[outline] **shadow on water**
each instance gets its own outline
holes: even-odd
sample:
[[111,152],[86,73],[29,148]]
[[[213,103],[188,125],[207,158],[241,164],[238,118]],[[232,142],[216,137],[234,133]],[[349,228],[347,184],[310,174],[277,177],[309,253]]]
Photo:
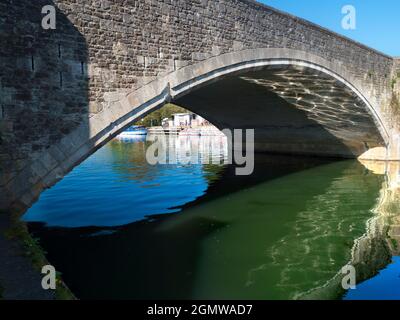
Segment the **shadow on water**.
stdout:
[[213,165],[205,165],[203,169],[207,172],[216,172],[216,175],[208,175],[211,177],[218,177],[209,181],[207,192],[203,196],[187,204],[182,208],[186,208],[219,198],[219,197],[245,189],[270,180],[276,179],[289,174],[338,161],[337,159],[306,157],[297,156],[293,157],[281,155],[271,155],[259,153],[255,158],[254,169],[253,174],[240,176],[235,174],[236,166],[226,166],[223,170]]
[[[105,228],[88,227],[84,228],[47,227],[39,223],[30,223],[30,229],[35,236],[39,237],[49,259],[63,275],[67,283],[79,298],[173,299],[178,298],[237,298],[276,299],[301,298],[305,293],[326,283],[350,260],[354,241],[365,233],[366,222],[370,219],[383,181],[383,176],[373,174],[356,161],[345,161],[335,162],[275,156],[261,156],[256,159],[255,174],[249,177],[234,176],[234,167],[217,168],[212,166],[203,166],[204,173],[209,175],[209,185],[205,193],[195,200],[180,206],[179,213],[153,215],[147,219],[119,227]],[[127,152],[117,141],[108,145],[113,151],[113,162]],[[124,166],[118,165],[117,176],[126,174]],[[171,188],[170,197],[174,197],[174,192]]]

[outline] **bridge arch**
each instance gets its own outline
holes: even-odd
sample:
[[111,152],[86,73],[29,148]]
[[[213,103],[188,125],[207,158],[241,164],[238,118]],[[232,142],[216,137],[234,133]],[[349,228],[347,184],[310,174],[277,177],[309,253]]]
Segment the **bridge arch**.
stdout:
[[[312,87],[315,83],[309,79],[323,77],[331,87],[327,89],[342,93],[347,106],[350,98],[354,103],[358,116],[366,121],[361,127],[368,131],[362,133],[372,139],[368,145],[361,141],[364,146],[364,151],[370,147],[385,146],[389,143],[389,136],[382,117],[373,97],[369,95],[367,88],[363,88],[362,83],[342,65],[302,51],[282,48],[265,48],[239,51],[216,56],[192,65],[187,66],[156,79],[131,92],[121,94],[117,92],[108,92],[103,96],[109,107],[89,118],[88,122],[82,124],[56,144],[46,150],[5,186],[8,199],[15,209],[23,211],[33,203],[44,189],[52,186],[77,165],[135,121],[158,108],[167,102],[176,101],[191,102],[186,98],[211,84],[233,77],[241,81],[258,85],[261,83],[268,91],[273,93],[279,100],[291,105],[305,113],[317,109],[307,101],[302,102],[302,94],[312,93]],[[276,77],[282,76],[282,71],[287,74],[299,72],[304,82],[301,86],[304,91],[296,92],[296,96],[290,96],[292,82],[284,76],[278,86],[273,87]],[[319,125],[323,127],[337,117],[332,107],[326,113],[326,117]],[[344,125],[352,133],[359,124],[351,122]],[[263,142],[259,144],[261,151],[270,151],[271,145]],[[289,85],[288,95],[281,91],[283,85]],[[266,73],[269,77],[260,79],[258,75]],[[321,152],[320,155],[340,155]],[[347,154],[357,156],[358,151]],[[317,94],[321,93],[320,87],[316,89]],[[293,153],[299,153],[298,150],[289,150]],[[336,106],[340,108],[340,98]],[[311,83],[311,89],[305,85]],[[300,126],[297,130],[304,130]],[[272,150],[280,152],[285,150]],[[350,128],[353,123],[355,128]],[[320,95],[321,99],[327,99]],[[251,77],[246,76],[251,73]]]

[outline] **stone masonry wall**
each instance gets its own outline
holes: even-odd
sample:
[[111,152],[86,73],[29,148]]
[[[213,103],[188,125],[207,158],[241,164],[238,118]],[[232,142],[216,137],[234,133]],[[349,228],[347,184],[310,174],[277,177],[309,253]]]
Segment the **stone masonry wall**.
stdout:
[[356,76],[374,87],[377,95],[382,94],[389,80],[392,62],[390,58],[302,20],[287,15],[281,14],[255,2],[246,0],[222,0],[218,1],[204,0],[191,1],[181,0],[176,1],[164,0],[89,0],[83,1],[57,0],[60,10],[64,12],[85,38],[87,42],[91,80],[89,84],[90,98],[90,112],[96,113],[105,101],[104,94],[112,90],[130,90],[158,76],[189,64],[228,52],[245,49],[271,47],[297,49],[316,54],[329,60],[341,61]]
[[[33,159],[40,157],[41,152],[49,147],[83,122],[109,105],[109,92],[127,92],[139,87],[153,79],[187,65],[224,53],[256,48],[292,48],[315,54],[331,61],[337,61],[344,65],[352,75],[373,91],[377,101],[388,99],[393,60],[389,57],[303,20],[279,12],[250,0],[52,0],[0,0],[0,186],[5,185]],[[49,4],[57,7],[57,30],[45,30],[41,29],[42,7]],[[38,171],[47,169],[38,167]]]
[[400,100],[400,58],[395,58],[394,61],[393,73],[392,78],[392,86],[395,94]]
[[400,58],[395,58],[394,61],[393,72],[392,74],[391,85],[393,92],[391,102],[391,112],[393,116],[394,122],[397,128],[400,128]]
[[[48,0],[20,0],[16,1],[8,0],[0,0],[0,186],[6,184],[34,158],[39,156],[40,152],[63,137],[88,118],[87,104],[88,98],[87,59],[88,55],[85,38],[61,12],[57,12],[57,30],[45,30],[41,27],[42,7],[49,4],[54,4]],[[5,195],[3,191],[0,196],[0,201]]]

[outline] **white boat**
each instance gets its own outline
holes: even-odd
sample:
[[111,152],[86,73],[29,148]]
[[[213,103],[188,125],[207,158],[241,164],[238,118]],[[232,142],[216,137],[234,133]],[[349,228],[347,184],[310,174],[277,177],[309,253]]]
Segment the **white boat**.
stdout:
[[130,137],[139,136],[143,136],[147,135],[148,131],[146,127],[142,126],[131,126],[120,134],[119,137]]

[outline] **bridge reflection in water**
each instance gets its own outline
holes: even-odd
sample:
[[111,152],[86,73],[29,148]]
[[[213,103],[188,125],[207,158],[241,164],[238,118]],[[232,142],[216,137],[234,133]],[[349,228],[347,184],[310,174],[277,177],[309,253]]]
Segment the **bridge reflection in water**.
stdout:
[[[342,297],[345,292],[341,287],[341,268],[348,263],[355,265],[359,281],[373,277],[381,269],[388,265],[399,249],[398,180],[398,164],[360,163],[356,161],[333,162],[308,158],[273,156],[258,156],[254,175],[249,177],[234,176],[234,168],[230,166],[206,165],[184,165],[150,166],[144,161],[145,143],[113,141],[90,158],[56,186],[45,193],[40,200],[25,216],[34,235],[39,237],[49,259],[63,275],[67,283],[79,298],[243,298],[266,299],[332,299]],[[126,183],[123,195],[119,194],[116,204],[114,190],[117,183]],[[78,190],[72,191],[75,181],[81,181],[84,185]],[[80,216],[90,217],[85,224],[76,223]],[[153,192],[162,192],[163,197],[150,197]],[[153,199],[154,203],[146,202],[141,199]],[[115,220],[122,221],[124,225],[118,226]],[[159,188],[168,181],[168,188]],[[99,180],[103,179],[104,183],[99,188]],[[100,213],[96,224],[96,211]],[[148,212],[147,217],[140,216],[144,212]],[[108,202],[108,212],[103,211]],[[58,213],[63,219],[56,219]]]

